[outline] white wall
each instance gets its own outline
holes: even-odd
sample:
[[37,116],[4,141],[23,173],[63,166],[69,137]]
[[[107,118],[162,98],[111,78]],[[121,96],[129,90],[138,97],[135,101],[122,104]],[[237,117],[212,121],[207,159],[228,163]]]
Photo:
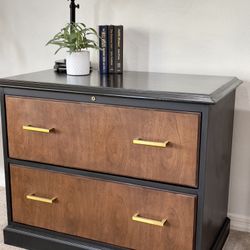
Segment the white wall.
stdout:
[[[250,104],[249,100],[250,84],[250,0],[131,0],[77,0],[82,5],[77,19],[95,27],[99,24],[123,24],[125,28],[125,69],[165,72],[228,75],[239,76],[245,83],[237,90],[235,121],[233,145],[229,210],[234,220],[241,219],[250,222],[250,193]],[[53,65],[54,58],[64,58],[64,52],[57,57],[53,56],[54,48],[43,46],[47,41],[62,25],[68,21],[68,11],[67,7],[69,3],[65,0],[45,0],[41,1],[27,0],[23,1],[9,0],[0,0],[0,77],[49,68]],[[97,52],[93,52],[92,57],[93,61],[97,62]]]

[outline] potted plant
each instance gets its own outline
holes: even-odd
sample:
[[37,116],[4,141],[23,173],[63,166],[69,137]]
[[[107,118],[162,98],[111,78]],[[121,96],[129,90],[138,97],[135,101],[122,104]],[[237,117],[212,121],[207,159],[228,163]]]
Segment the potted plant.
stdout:
[[98,38],[96,30],[92,28],[87,28],[84,23],[72,23],[68,24],[46,44],[48,45],[50,44],[59,46],[58,50],[56,50],[55,54],[63,48],[67,48],[68,50],[66,61],[67,75],[88,75],[90,72],[90,54],[88,50],[90,48],[99,49],[97,43],[93,40],[88,37],[90,36]]

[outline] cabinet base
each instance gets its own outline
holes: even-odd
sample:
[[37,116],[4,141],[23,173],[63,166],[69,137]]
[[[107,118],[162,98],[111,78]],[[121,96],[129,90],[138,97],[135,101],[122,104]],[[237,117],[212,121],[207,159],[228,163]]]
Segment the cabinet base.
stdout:
[[102,243],[86,239],[64,235],[57,233],[45,230],[39,229],[35,229],[20,225],[8,225],[4,230],[4,243],[10,245],[23,248],[30,250],[90,250],[122,250],[126,249]]
[[221,250],[223,247],[226,241],[229,234],[230,228],[230,219],[228,218],[227,217],[219,233],[215,242],[214,243],[212,248],[210,249],[213,250]]
[[[98,242],[85,239],[79,239],[75,237],[68,236],[66,237],[60,234],[43,230],[37,229],[31,229],[25,226],[13,225],[8,225],[4,230],[4,243],[7,244],[32,250],[87,250],[123,250],[126,248],[121,248],[110,245],[104,244]],[[228,236],[230,228],[230,219],[227,217],[219,233],[217,238],[212,247],[211,250],[221,250]]]

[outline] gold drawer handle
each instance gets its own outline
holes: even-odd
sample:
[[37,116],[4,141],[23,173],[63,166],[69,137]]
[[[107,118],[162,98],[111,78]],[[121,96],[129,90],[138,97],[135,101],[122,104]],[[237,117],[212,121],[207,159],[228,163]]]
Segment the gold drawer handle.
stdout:
[[55,129],[53,128],[48,129],[44,128],[34,127],[31,125],[23,125],[23,130],[38,132],[43,133],[50,133]]
[[167,219],[163,219],[160,221],[155,220],[151,219],[147,219],[147,218],[140,217],[139,213],[135,213],[137,214],[133,215],[132,220],[135,221],[147,224],[158,226],[163,227],[164,225],[167,221]]
[[35,193],[30,193],[32,194],[26,195],[26,199],[34,201],[38,201],[39,202],[52,204],[57,198],[57,197],[50,198],[46,198],[40,197],[35,195]]
[[166,148],[166,147],[169,142],[169,141],[162,142],[158,142],[143,140],[139,138],[137,138],[133,140],[133,144],[142,145],[157,147],[159,147]]

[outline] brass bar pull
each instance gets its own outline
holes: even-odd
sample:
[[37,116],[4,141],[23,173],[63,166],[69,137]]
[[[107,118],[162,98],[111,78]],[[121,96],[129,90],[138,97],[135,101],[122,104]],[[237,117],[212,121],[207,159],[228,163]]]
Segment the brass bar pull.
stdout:
[[39,202],[52,204],[57,198],[57,197],[50,198],[46,198],[40,197],[35,195],[35,193],[30,193],[32,194],[26,195],[26,199],[34,201],[38,201]]
[[158,142],[150,141],[139,139],[141,138],[137,138],[133,140],[133,144],[142,145],[157,147],[159,147],[166,148],[166,147],[169,142],[170,141]]
[[137,213],[132,216],[132,220],[135,221],[147,224],[158,226],[163,227],[164,225],[167,221],[167,219],[163,219],[160,221],[155,220],[151,219],[147,219],[147,218],[140,217],[139,213]]
[[38,132],[43,133],[51,133],[54,129],[55,128],[50,128],[48,129],[44,128],[34,127],[30,125],[23,125],[23,130]]

